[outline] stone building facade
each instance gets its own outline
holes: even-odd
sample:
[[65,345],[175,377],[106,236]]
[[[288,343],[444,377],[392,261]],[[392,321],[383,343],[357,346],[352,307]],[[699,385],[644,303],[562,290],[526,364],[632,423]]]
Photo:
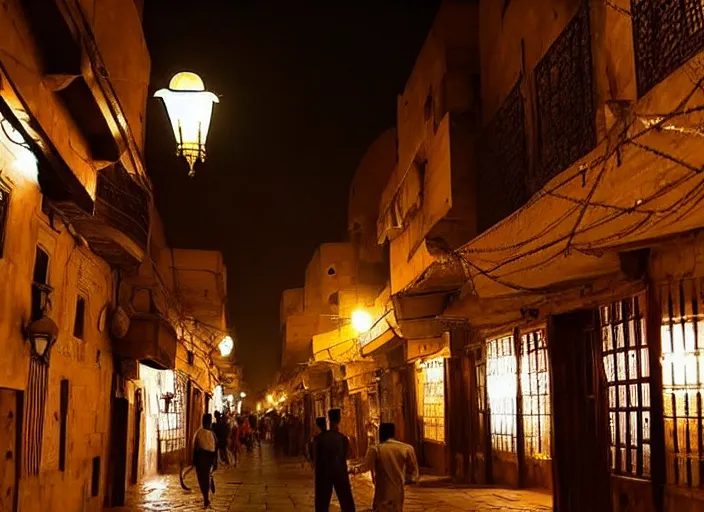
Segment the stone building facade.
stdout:
[[[104,505],[121,504],[126,485],[185,456],[187,440],[227,364],[213,364],[212,350],[226,331],[223,257],[214,251],[195,254],[169,249],[154,202],[151,184],[143,164],[144,121],[150,62],[141,27],[141,2],[114,0],[5,1],[0,22],[0,177],[0,329],[3,355],[0,365],[0,438],[5,456],[0,467],[0,510],[101,510]],[[207,291],[211,300],[205,304],[192,300]]]
[[[691,511],[702,509],[700,380],[701,268],[701,143],[703,9],[699,2],[623,0],[605,2],[593,0],[444,1],[397,106],[398,154],[381,197],[377,220],[378,242],[390,248],[389,283],[368,309],[376,316],[370,331],[354,336],[362,359],[374,361],[382,420],[394,420],[404,439],[414,444],[423,465],[463,481],[552,490],[556,510]],[[334,337],[312,339],[317,351],[334,352]],[[351,197],[357,202],[364,189],[355,184]]]

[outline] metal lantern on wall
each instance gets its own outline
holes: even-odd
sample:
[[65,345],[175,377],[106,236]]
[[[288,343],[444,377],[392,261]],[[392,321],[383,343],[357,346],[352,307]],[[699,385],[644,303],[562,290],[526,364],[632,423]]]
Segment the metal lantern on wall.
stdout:
[[219,102],[217,96],[211,92],[206,91],[202,80],[197,74],[190,72],[180,72],[171,78],[168,89],[161,89],[155,93],[155,97],[162,99],[169,117],[177,144],[177,154],[184,157],[190,166],[189,177],[195,174],[194,168],[196,161],[205,161],[205,146],[212,114],[213,104]]
[[58,336],[59,330],[55,322],[49,317],[45,315],[39,319],[32,322],[26,327],[25,334],[31,344],[32,356],[45,363],[48,363],[51,349]]

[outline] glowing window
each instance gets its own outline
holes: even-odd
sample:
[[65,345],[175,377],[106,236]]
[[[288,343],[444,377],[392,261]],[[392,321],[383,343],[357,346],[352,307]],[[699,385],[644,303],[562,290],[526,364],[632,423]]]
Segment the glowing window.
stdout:
[[664,415],[667,482],[685,487],[700,487],[704,478],[701,474],[701,462],[704,457],[701,434],[704,429],[702,398],[704,391],[704,319],[701,303],[702,289],[700,280],[686,280],[663,289],[662,298],[662,308],[663,320],[661,329]]
[[643,313],[644,296],[639,296],[600,307],[601,333],[604,369],[607,381],[610,441],[610,466],[613,473],[641,477],[650,477],[650,411],[649,353],[646,341]]
[[486,383],[490,412],[492,446],[493,450],[516,453],[516,430],[517,418],[516,413],[517,377],[517,364],[513,336],[510,335],[488,341],[486,359]]
[[536,458],[547,459],[551,457],[550,441],[551,433],[551,417],[549,383],[549,367],[547,357],[547,348],[544,331],[541,329],[522,335],[521,343],[521,374],[523,413],[523,421],[525,454]]
[[423,437],[428,440],[443,442],[445,441],[445,407],[444,386],[445,382],[444,375],[444,358],[438,358],[433,360],[424,362],[421,367],[423,374]]

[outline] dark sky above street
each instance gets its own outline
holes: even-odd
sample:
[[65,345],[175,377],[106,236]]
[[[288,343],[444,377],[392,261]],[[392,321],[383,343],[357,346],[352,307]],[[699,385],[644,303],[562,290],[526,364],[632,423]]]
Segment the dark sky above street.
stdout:
[[236,354],[245,371],[245,379],[255,390],[268,386],[280,363],[279,300],[283,289],[303,286],[304,271],[317,244],[345,239],[348,189],[351,178],[368,145],[395,122],[396,95],[401,92],[439,4],[433,0],[418,2],[294,2],[201,0],[197,2],[147,0],[143,19],[152,62],[150,94],[167,84],[172,75],[180,71],[194,71],[203,78],[207,89],[219,95],[207,144],[208,159],[193,178],[187,178],[187,168],[174,157],[175,141],[163,107],[158,99],[148,98],[146,161],[155,186],[157,205],[163,217],[170,246],[222,250],[228,269],[228,302],[231,320],[237,334]]

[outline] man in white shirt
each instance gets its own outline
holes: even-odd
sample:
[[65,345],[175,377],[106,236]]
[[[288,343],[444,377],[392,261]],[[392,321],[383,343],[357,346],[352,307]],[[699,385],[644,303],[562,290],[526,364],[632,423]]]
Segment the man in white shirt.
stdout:
[[403,508],[404,497],[405,493],[404,486],[407,481],[416,482],[419,477],[419,469],[413,447],[407,444],[394,439],[395,427],[393,423],[382,423],[379,428],[380,444],[370,447],[364,460],[360,465],[351,467],[350,472],[356,474],[372,471],[375,487],[373,505],[373,512],[401,512]]
[[202,418],[202,427],[197,430],[194,436],[193,445],[193,464],[195,468],[200,488],[203,495],[205,508],[209,506],[209,493],[211,486],[211,479],[210,472],[216,461],[216,447],[217,447],[215,435],[211,428],[212,426],[212,418],[211,414],[204,414]]

